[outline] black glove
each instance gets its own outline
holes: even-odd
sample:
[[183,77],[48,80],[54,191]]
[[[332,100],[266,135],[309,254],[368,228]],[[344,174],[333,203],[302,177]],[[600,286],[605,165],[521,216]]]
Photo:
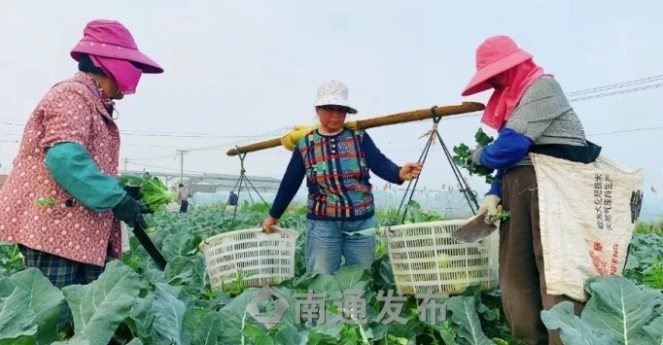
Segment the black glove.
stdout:
[[147,229],[148,226],[142,214],[143,214],[140,204],[134,199],[130,195],[126,195],[112,210],[115,218],[126,223],[128,227],[134,228],[138,225],[141,225],[143,229]]
[[154,212],[147,206],[141,202],[139,200],[138,205],[140,209],[142,214],[153,214]]
[[138,201],[138,206],[140,207],[142,215],[143,214],[150,214],[154,213],[151,209],[141,202],[139,201],[142,197],[142,192],[140,191],[140,187],[132,186],[126,186],[122,189],[128,193],[126,194],[135,200]]
[[123,189],[126,193],[134,199],[136,200],[140,200],[142,198],[142,194],[141,189],[139,186],[127,186],[129,185],[125,186],[124,185]]

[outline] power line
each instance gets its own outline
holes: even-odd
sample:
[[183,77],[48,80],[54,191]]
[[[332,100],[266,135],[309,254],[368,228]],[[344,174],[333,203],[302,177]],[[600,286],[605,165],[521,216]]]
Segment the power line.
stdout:
[[[182,146],[171,146],[147,144],[125,143],[123,141],[122,146],[146,147],[161,148],[168,148],[177,149],[181,147]],[[0,135],[5,136],[17,136],[21,138],[22,134],[12,133],[0,133]],[[5,141],[0,141],[1,142],[7,142],[18,143],[21,141],[19,140],[3,140]]]
[[[255,137],[252,135],[225,135],[205,133],[194,133],[164,132],[142,131],[120,131],[120,134],[130,136],[160,137],[190,138],[213,139],[227,139],[250,138]],[[18,121],[4,120],[0,120],[0,123],[5,124],[12,126],[25,126],[27,123],[22,123]]]
[[[261,138],[272,138],[275,136],[285,133],[285,131],[293,129],[293,127],[289,126],[285,126],[272,131],[268,132],[252,137],[252,140],[246,139],[248,140],[237,141],[229,143],[225,143],[218,145],[209,146],[205,147],[191,148],[188,149],[189,152],[198,151],[205,151],[214,150],[227,147],[233,146],[237,146],[254,141]],[[162,156],[130,159],[128,160],[132,161],[138,161],[153,160],[167,158],[175,157],[179,154],[175,153],[176,154],[171,154]]]
[[[588,137],[607,135],[618,134],[623,133],[643,131],[654,130],[662,130],[663,126],[656,126],[654,127],[646,127],[631,129],[621,130],[606,132],[595,133],[586,135]],[[183,166],[179,169],[141,163],[136,163],[125,159],[125,162],[130,162],[135,165],[173,171],[185,172],[205,174],[216,174],[213,172],[205,172],[193,170],[183,169]],[[420,152],[422,149],[406,149],[402,150],[397,150],[385,152],[386,155],[397,153],[410,152]],[[443,150],[440,148],[431,148],[431,150]]]
[[[160,166],[147,164],[139,163],[133,163],[133,162],[129,164],[131,164],[146,167],[148,167],[160,169],[174,171],[180,172],[181,170],[182,169],[175,168],[171,168]],[[213,174],[215,173],[209,172],[204,172],[193,170],[184,169],[183,171],[186,172],[194,173],[207,174]]]
[[[243,140],[204,147],[190,148],[189,151],[202,151],[213,150],[241,145],[261,138],[272,137],[283,134],[288,130],[292,129],[292,126],[285,126],[269,132],[258,135],[248,136],[232,136],[196,133],[179,133],[157,132],[139,132],[129,131],[120,133],[124,135],[137,136],[151,136],[189,138],[246,138]],[[572,96],[579,96],[592,93],[616,89],[635,85],[639,85],[656,81],[663,80],[663,75],[649,77],[638,79],[566,93],[567,97]],[[593,99],[613,96],[618,94],[622,94],[642,91],[650,89],[663,87],[663,82],[654,84],[609,92],[604,92],[599,94],[569,99],[569,102],[575,102]],[[177,153],[162,156],[128,159],[130,161],[152,160],[177,157]],[[470,113],[472,114],[460,115],[443,119],[445,120],[454,120],[462,118],[480,116],[480,113]],[[151,147],[166,148],[174,148],[164,146],[154,145],[150,145]],[[132,146],[146,146],[148,145],[128,144],[122,144]],[[12,125],[20,125],[5,121],[0,122]],[[618,131],[614,133],[622,133],[622,131]]]
[[[583,95],[591,93],[609,90],[647,83],[654,81],[663,80],[663,75],[648,77],[617,83],[571,92],[566,94],[567,97]],[[601,93],[597,95],[593,95],[569,99],[569,102],[575,102],[597,98],[609,97],[614,95],[642,91],[649,89],[663,87],[663,82],[655,84],[631,88],[629,89]],[[203,148],[191,149],[191,151],[214,150],[212,149],[226,148],[235,145],[241,145],[238,143],[234,143],[230,145],[226,144],[217,145]],[[447,118],[442,118],[445,120],[453,120],[468,117],[476,117],[481,115],[480,111],[470,114],[454,116]],[[139,160],[169,158],[173,155],[169,155],[165,156],[144,158]],[[274,132],[285,129],[289,129],[293,127],[283,127],[274,131]],[[267,137],[267,135],[262,135],[259,137]],[[244,140],[247,141],[255,141],[255,137],[254,140]]]
[[606,86],[597,87],[578,91],[571,92],[566,94],[567,97],[571,97],[589,93],[594,93],[598,92],[617,88],[621,88],[634,85],[637,85],[654,81],[663,80],[663,75],[654,76],[645,78],[642,78],[630,81],[613,84]]
[[[663,87],[663,82],[654,84],[622,90],[608,92],[587,96],[567,99],[570,103],[583,101],[592,99],[608,97],[617,95],[641,91]],[[591,90],[598,90],[602,91],[614,89],[623,85],[637,85],[654,80],[663,80],[663,76],[658,76],[656,77],[644,78],[626,82],[600,87],[584,90],[577,91],[565,94],[567,97],[572,96],[576,96],[586,94]],[[473,113],[443,118],[441,119],[448,121],[471,117],[477,117],[482,115],[482,112],[475,112]]]

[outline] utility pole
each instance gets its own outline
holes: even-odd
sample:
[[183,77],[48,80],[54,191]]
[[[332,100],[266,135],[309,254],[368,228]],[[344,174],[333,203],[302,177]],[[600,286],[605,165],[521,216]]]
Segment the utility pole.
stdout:
[[127,172],[128,170],[128,164],[129,160],[130,159],[126,158],[124,160],[124,171]]
[[185,155],[190,151],[186,150],[177,150],[177,152],[180,156],[180,166],[181,164],[180,171],[180,183],[183,183],[184,167],[184,155]]

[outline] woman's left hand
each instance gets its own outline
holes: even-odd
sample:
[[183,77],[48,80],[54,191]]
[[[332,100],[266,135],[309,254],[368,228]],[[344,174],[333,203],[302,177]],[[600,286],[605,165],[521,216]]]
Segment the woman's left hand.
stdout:
[[471,162],[476,165],[482,165],[481,163],[480,156],[482,151],[484,147],[480,145],[476,145],[475,149],[470,149],[469,152],[469,157]]
[[404,181],[407,181],[415,179],[420,175],[423,165],[422,163],[408,163],[403,166],[399,172],[399,178]]

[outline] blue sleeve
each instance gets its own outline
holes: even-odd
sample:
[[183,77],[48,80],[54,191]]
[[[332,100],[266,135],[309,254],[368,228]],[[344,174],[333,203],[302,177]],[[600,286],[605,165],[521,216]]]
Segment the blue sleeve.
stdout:
[[400,167],[394,163],[383,154],[381,152],[377,147],[371,137],[366,133],[363,134],[362,148],[365,154],[368,166],[371,171],[384,180],[394,184],[401,185],[405,182],[399,178]]
[[292,155],[289,163],[276,195],[274,201],[270,210],[269,215],[277,219],[281,217],[293,199],[300,187],[305,176],[305,170],[303,157],[298,148],[295,148]]
[[84,146],[74,143],[67,142],[55,145],[47,150],[45,160],[46,166],[56,182],[72,196],[81,203],[96,212],[102,212],[111,209],[123,199],[126,193],[114,177],[104,174],[99,170]]
[[481,150],[480,156],[480,162],[475,162],[475,164],[479,163],[485,167],[497,170],[501,170],[509,167],[518,162],[527,156],[529,149],[533,142],[530,138],[510,128],[505,128],[500,131],[497,139],[492,143]]
[[497,172],[493,179],[493,181],[487,194],[485,195],[493,195],[497,196],[501,198],[501,189],[503,173],[503,170],[497,170]]

